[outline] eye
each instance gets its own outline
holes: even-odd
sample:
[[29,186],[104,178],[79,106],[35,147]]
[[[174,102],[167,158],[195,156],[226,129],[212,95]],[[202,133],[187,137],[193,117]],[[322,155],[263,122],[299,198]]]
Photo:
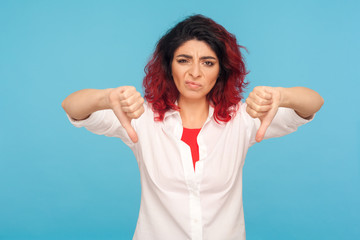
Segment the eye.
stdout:
[[214,63],[210,61],[206,61],[203,63],[207,66],[213,66],[214,64]]
[[177,62],[180,63],[187,63],[188,62],[187,59],[177,59]]

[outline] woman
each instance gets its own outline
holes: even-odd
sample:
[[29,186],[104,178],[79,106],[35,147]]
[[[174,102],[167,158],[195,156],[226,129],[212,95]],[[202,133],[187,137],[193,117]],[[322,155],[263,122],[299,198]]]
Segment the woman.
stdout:
[[137,89],[128,86],[102,90],[86,89],[71,94],[64,100],[62,105],[74,126],[85,127],[92,132],[120,138],[133,150],[139,165],[142,190],[140,211],[134,239],[245,239],[245,230],[242,197],[242,168],[248,148],[255,143],[265,138],[282,136],[295,131],[297,127],[308,122],[323,104],[323,99],[315,91],[305,88],[256,87],[249,95],[245,104],[241,102],[246,72],[245,65],[234,36],[212,20],[200,15],[190,17],[179,23],[160,39],[152,58],[147,65],[144,83],[146,104]]

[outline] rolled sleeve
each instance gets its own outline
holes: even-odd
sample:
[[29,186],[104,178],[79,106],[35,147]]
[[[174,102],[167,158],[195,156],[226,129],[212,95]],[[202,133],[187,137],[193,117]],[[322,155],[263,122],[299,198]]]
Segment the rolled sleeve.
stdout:
[[89,131],[96,134],[100,135],[104,135],[110,137],[117,137],[121,139],[127,145],[132,147],[133,143],[129,137],[125,129],[121,125],[119,121],[116,116],[111,109],[106,109],[108,110],[103,110],[97,111],[91,114],[87,119],[81,120],[76,120],[72,119],[69,115],[67,115],[69,120],[71,124],[78,128],[85,127]]
[[[307,123],[313,120],[315,114],[309,118],[305,119],[298,115],[293,109],[280,107],[278,111],[267,130],[265,134],[264,139],[279,137],[289,134],[296,131],[298,127]],[[249,136],[250,146],[256,143],[255,137],[258,130],[261,124],[260,120],[258,118],[254,119],[246,112],[246,103],[241,106],[242,115],[243,113],[246,117],[248,125],[248,132]]]
[[[299,116],[293,109],[287,108],[281,108],[283,107],[279,108],[277,113],[269,127],[266,132],[264,139],[276,137],[280,137],[291,133],[296,131],[298,127],[305,124],[309,122],[313,119],[313,115],[311,119],[305,119]],[[256,130],[257,129],[259,128],[261,123],[259,119],[255,119]]]
[[67,116],[69,120],[72,125],[78,128],[82,127],[95,126],[99,125],[104,118],[105,113],[105,109],[104,111],[98,111],[93,113],[87,118],[83,120],[75,120],[72,118],[67,114]]

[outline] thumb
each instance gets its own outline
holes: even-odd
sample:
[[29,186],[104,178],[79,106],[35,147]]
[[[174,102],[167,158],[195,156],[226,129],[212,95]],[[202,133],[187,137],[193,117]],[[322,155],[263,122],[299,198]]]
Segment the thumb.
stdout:
[[138,137],[136,132],[132,126],[131,123],[131,119],[119,108],[121,107],[114,107],[113,110],[115,114],[126,131],[128,135],[132,141],[134,143],[138,142]]
[[255,140],[258,142],[261,142],[263,139],[265,135],[267,129],[270,125],[271,121],[269,121],[269,120],[265,118],[266,119],[260,119],[261,123],[261,124],[256,134]]

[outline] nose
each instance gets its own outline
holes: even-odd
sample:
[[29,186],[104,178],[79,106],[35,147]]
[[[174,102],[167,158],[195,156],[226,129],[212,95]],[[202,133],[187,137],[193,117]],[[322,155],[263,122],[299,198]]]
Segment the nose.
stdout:
[[198,63],[194,62],[191,66],[190,70],[189,71],[190,75],[194,78],[198,78],[201,74],[200,63]]

